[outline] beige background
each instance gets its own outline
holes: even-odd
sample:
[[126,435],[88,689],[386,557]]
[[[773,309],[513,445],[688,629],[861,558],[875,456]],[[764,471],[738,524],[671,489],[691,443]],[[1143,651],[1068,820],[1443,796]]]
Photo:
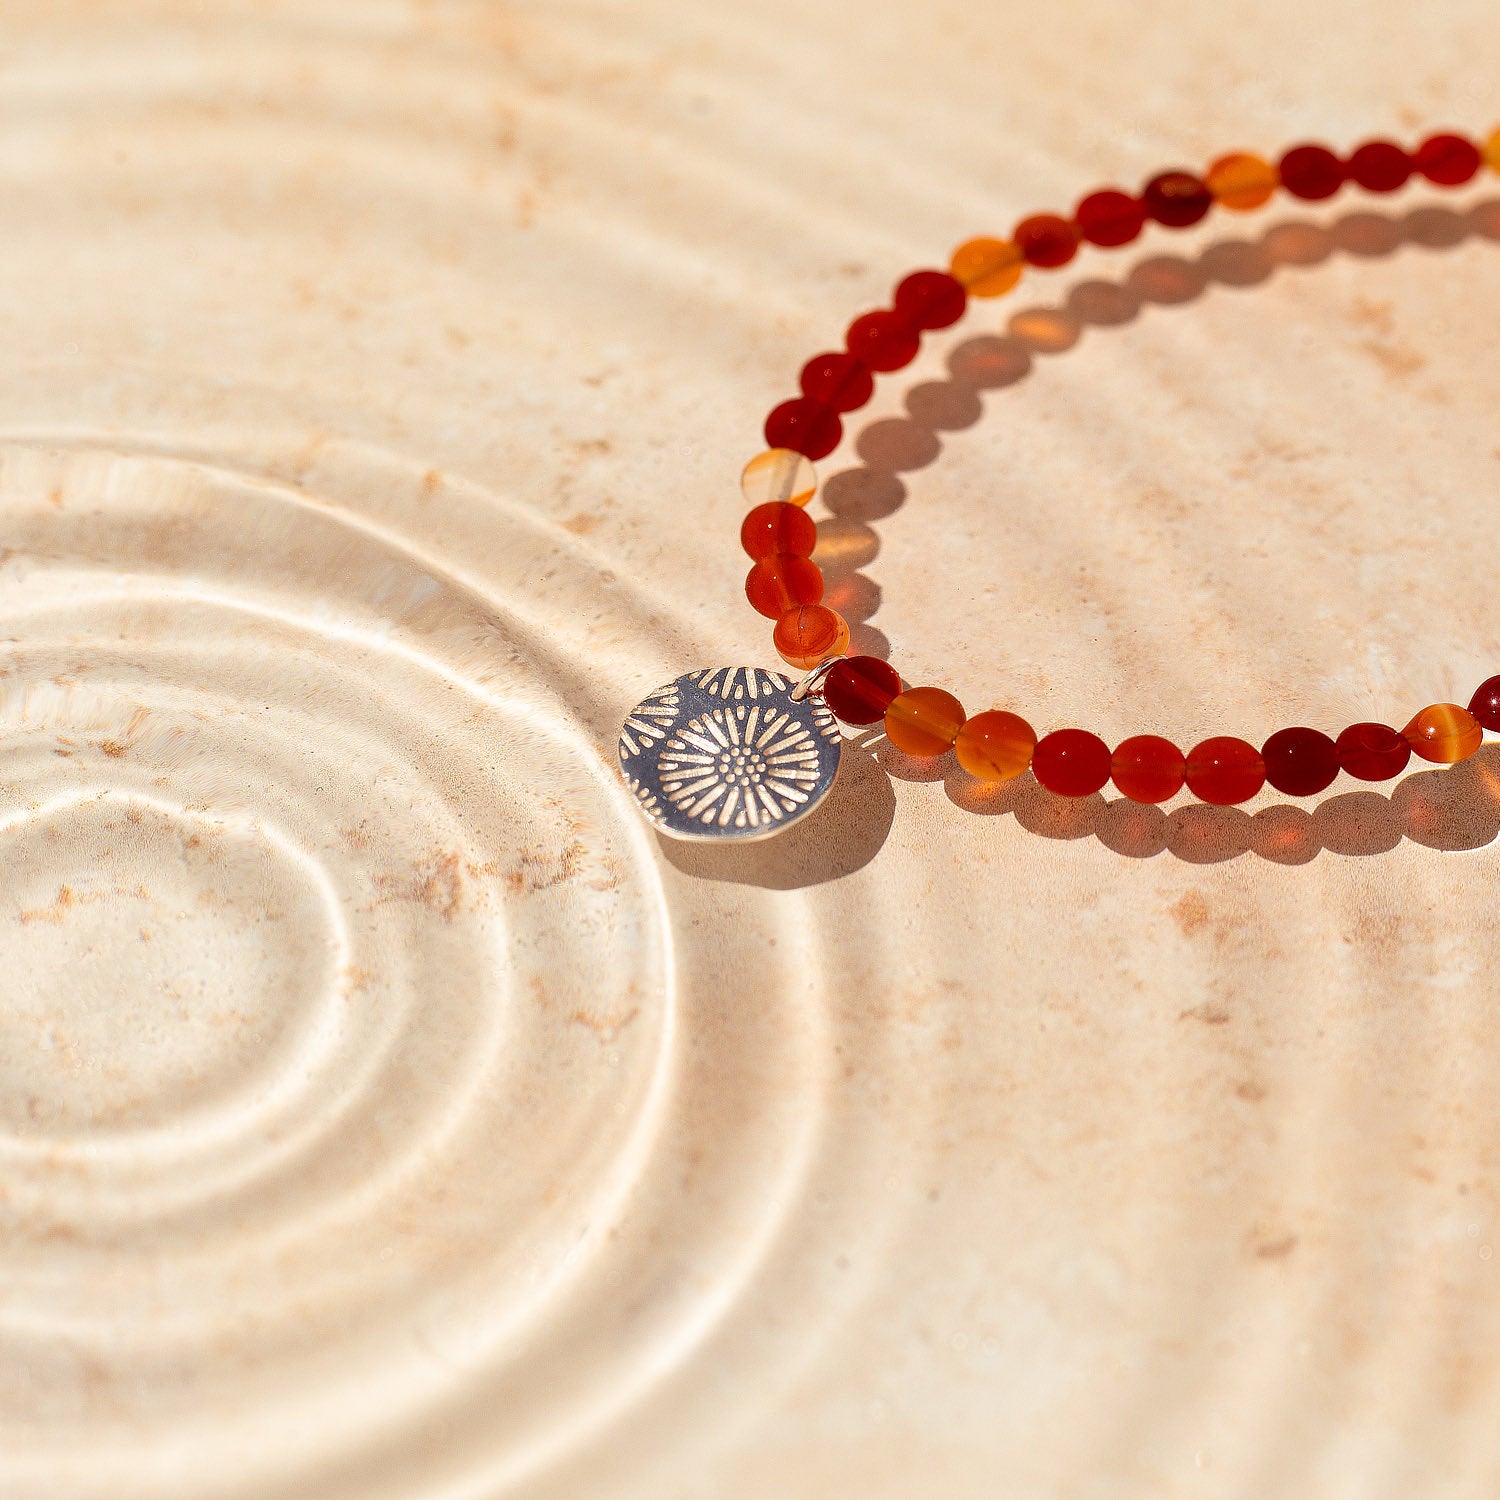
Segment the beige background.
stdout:
[[[913,766],[860,736],[827,809],[782,842],[718,857],[659,844],[614,774],[616,724],[643,693],[696,664],[768,658],[769,632],[741,598],[736,473],[803,360],[961,238],[1221,150],[1496,124],[1496,18],[1488,5],[747,3],[9,3],[0,41],[0,1387],[0,1493],[11,1500],[897,1497],[1487,1497],[1500,1485],[1495,873],[1500,750],[1375,791],[1339,782],[1315,809],[1262,800],[1234,813],[1054,802],[1028,783],[985,798],[948,766]],[[932,340],[826,461],[825,545],[837,596],[907,676],[1056,725],[1177,737],[1405,717],[1500,670],[1500,591],[1494,587],[1500,183],[1295,206],[1080,260]]]

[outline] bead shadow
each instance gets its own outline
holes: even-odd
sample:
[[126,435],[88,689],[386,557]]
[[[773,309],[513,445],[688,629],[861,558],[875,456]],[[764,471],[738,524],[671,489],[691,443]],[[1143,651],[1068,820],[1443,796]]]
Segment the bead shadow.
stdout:
[[[869,622],[880,600],[879,587],[860,572],[879,552],[874,523],[900,509],[908,493],[900,476],[937,461],[944,433],[972,428],[983,417],[983,394],[1020,384],[1039,357],[1062,354],[1076,346],[1086,330],[1128,326],[1146,306],[1183,307],[1215,285],[1240,288],[1262,284],[1282,268],[1315,266],[1338,254],[1359,258],[1385,257],[1404,247],[1444,250],[1476,238],[1500,243],[1500,200],[1491,198],[1460,211],[1427,205],[1396,215],[1361,209],[1325,225],[1294,218],[1271,226],[1257,239],[1228,238],[1207,246],[1193,259],[1164,253],[1140,260],[1118,280],[1092,279],[1074,284],[1060,303],[1028,307],[1011,315],[1004,334],[970,337],[949,352],[946,379],[915,384],[905,395],[906,416],[878,419],[864,426],[854,442],[860,465],[832,474],[821,490],[832,517],[819,524],[831,539],[822,562],[841,611],[853,610],[852,649],[886,658],[889,642]],[[1092,836],[1117,853],[1141,859],[1165,852],[1192,863],[1214,863],[1252,853],[1279,864],[1307,863],[1323,851],[1356,857],[1386,852],[1406,839],[1445,851],[1482,847],[1500,834],[1500,746],[1485,746],[1467,763],[1408,774],[1389,795],[1362,788],[1338,793],[1309,808],[1288,802],[1254,812],[1192,803],[1170,810],[1101,796],[1073,800],[1048,793],[1030,774],[1001,786],[977,781],[958,768],[951,754],[927,762],[904,756],[875,732],[860,736],[887,775],[904,781],[944,781],[951,802],[977,814],[1008,814],[1038,836],[1067,839]]]

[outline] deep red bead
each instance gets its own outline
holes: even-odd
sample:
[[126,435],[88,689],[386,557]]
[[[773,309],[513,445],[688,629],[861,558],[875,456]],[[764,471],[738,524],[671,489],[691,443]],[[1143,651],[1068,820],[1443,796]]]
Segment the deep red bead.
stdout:
[[1063,729],[1050,733],[1039,740],[1033,752],[1031,768],[1036,780],[1048,790],[1062,796],[1083,797],[1097,793],[1110,779],[1112,758],[1109,748],[1101,739],[1091,733],[1077,729]]
[[897,286],[893,300],[894,309],[914,327],[923,330],[933,330],[951,326],[962,317],[967,306],[968,294],[963,285],[948,273],[935,270],[919,270],[907,276]]
[[1390,726],[1376,723],[1362,722],[1350,726],[1341,733],[1336,742],[1340,765],[1350,776],[1367,781],[1385,780],[1399,775],[1410,759],[1411,745],[1403,734]]
[[842,435],[842,425],[837,414],[827,406],[803,397],[784,402],[769,413],[764,426],[764,436],[769,448],[788,448],[814,461],[824,457],[836,448]]
[[853,656],[837,661],[823,678],[821,689],[826,704],[840,721],[854,725],[869,725],[882,720],[889,705],[901,691],[901,680],[898,673],[886,662],[871,656]]
[[1281,182],[1288,192],[1300,199],[1314,201],[1329,198],[1337,192],[1345,180],[1345,170],[1337,156],[1327,148],[1315,143],[1292,148],[1283,155],[1278,166]]
[[1027,263],[1042,268],[1057,268],[1073,260],[1080,242],[1079,230],[1072,222],[1055,214],[1041,214],[1026,218],[1016,225],[1012,238]]
[[1301,797],[1314,795],[1326,789],[1337,776],[1340,766],[1338,751],[1333,740],[1321,732],[1306,727],[1294,727],[1275,732],[1263,745],[1261,753],[1265,766],[1266,781],[1276,790],[1288,795]]
[[1445,186],[1459,186],[1471,180],[1480,168],[1481,152],[1472,142],[1456,134],[1443,133],[1434,135],[1422,142],[1413,155],[1416,170],[1434,184]]
[[1500,731],[1500,675],[1486,679],[1475,692],[1468,706],[1469,711],[1483,728]]
[[915,359],[920,343],[920,334],[904,316],[892,310],[868,312],[855,319],[846,332],[846,345],[849,352],[873,371],[887,372],[901,368]]
[[1411,175],[1413,164],[1411,157],[1403,148],[1389,141],[1378,140],[1364,143],[1349,158],[1346,169],[1348,178],[1367,191],[1378,193],[1389,193],[1403,187]]
[[874,381],[870,370],[859,360],[846,352],[830,352],[815,356],[801,369],[800,384],[804,396],[836,412],[849,412],[862,406],[870,400],[874,390]]
[[1183,228],[1197,223],[1205,217],[1214,201],[1211,191],[1198,175],[1182,170],[1173,170],[1158,175],[1148,182],[1142,192],[1142,199],[1146,213],[1156,222],[1166,227]]
[[1146,217],[1146,209],[1141,200],[1116,189],[1103,189],[1087,196],[1080,201],[1075,211],[1075,221],[1083,238],[1095,246],[1116,247],[1131,242],[1141,233]]
[[1244,740],[1230,736],[1216,736],[1199,743],[1186,756],[1186,780],[1189,791],[1205,803],[1222,806],[1233,805],[1247,800],[1260,791],[1266,780],[1266,767],[1260,752]]

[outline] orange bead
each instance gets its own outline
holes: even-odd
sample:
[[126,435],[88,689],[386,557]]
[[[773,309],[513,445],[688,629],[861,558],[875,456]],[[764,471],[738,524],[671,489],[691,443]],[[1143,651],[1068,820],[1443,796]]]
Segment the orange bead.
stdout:
[[849,626],[839,613],[822,604],[809,604],[790,610],[779,618],[773,632],[773,641],[778,654],[791,666],[807,671],[831,657],[842,656],[847,652],[850,637]]
[[817,487],[816,471],[811,461],[800,453],[784,448],[772,448],[752,458],[741,473],[741,490],[752,506],[770,502],[782,502],[805,507],[813,497]]
[[950,264],[950,273],[973,297],[988,298],[1001,295],[1015,286],[1022,273],[1024,260],[1020,247],[1013,242],[981,237],[966,242],[955,251]]
[[1259,208],[1272,197],[1279,183],[1279,175],[1274,165],[1250,153],[1236,152],[1224,156],[1215,161],[1205,175],[1205,183],[1217,202],[1230,210],[1242,212]]
[[1260,752],[1251,744],[1235,737],[1215,736],[1201,742],[1186,755],[1185,779],[1189,791],[1203,802],[1213,805],[1233,805],[1249,799],[1262,790],[1266,777],[1265,764]]
[[1492,171],[1500,173],[1500,129],[1496,129],[1487,138],[1482,147],[1482,154],[1485,161]]
[[1483,730],[1473,715],[1457,704],[1443,703],[1424,708],[1407,725],[1403,733],[1417,755],[1428,761],[1441,764],[1451,764],[1467,758],[1479,748],[1483,739]]
[[898,694],[886,710],[884,724],[887,737],[897,748],[910,755],[925,757],[937,756],[951,748],[965,721],[964,711],[958,700],[946,691],[933,687],[915,687]]
[[756,562],[747,575],[745,589],[747,597],[757,612],[777,621],[788,611],[799,605],[819,603],[823,593],[823,577],[818,567],[807,558],[788,554],[774,554]]
[[743,520],[740,535],[743,549],[754,561],[780,553],[808,557],[814,551],[817,541],[817,526],[801,507],[786,502],[772,501],[754,507]]
[[982,712],[966,720],[956,735],[954,746],[959,764],[971,775],[982,780],[997,782],[1009,780],[1023,773],[1029,768],[1037,737],[1032,727],[1022,718],[1012,713],[992,710]]

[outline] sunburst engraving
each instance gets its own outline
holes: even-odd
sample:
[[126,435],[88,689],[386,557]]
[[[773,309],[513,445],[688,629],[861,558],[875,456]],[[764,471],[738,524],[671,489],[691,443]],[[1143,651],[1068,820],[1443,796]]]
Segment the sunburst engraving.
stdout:
[[620,737],[620,760],[627,780],[649,818],[664,830],[683,838],[762,838],[804,815],[823,796],[836,774],[843,739],[835,719],[818,695],[792,701],[790,679],[758,668],[717,668],[688,673],[650,695],[627,718]]

